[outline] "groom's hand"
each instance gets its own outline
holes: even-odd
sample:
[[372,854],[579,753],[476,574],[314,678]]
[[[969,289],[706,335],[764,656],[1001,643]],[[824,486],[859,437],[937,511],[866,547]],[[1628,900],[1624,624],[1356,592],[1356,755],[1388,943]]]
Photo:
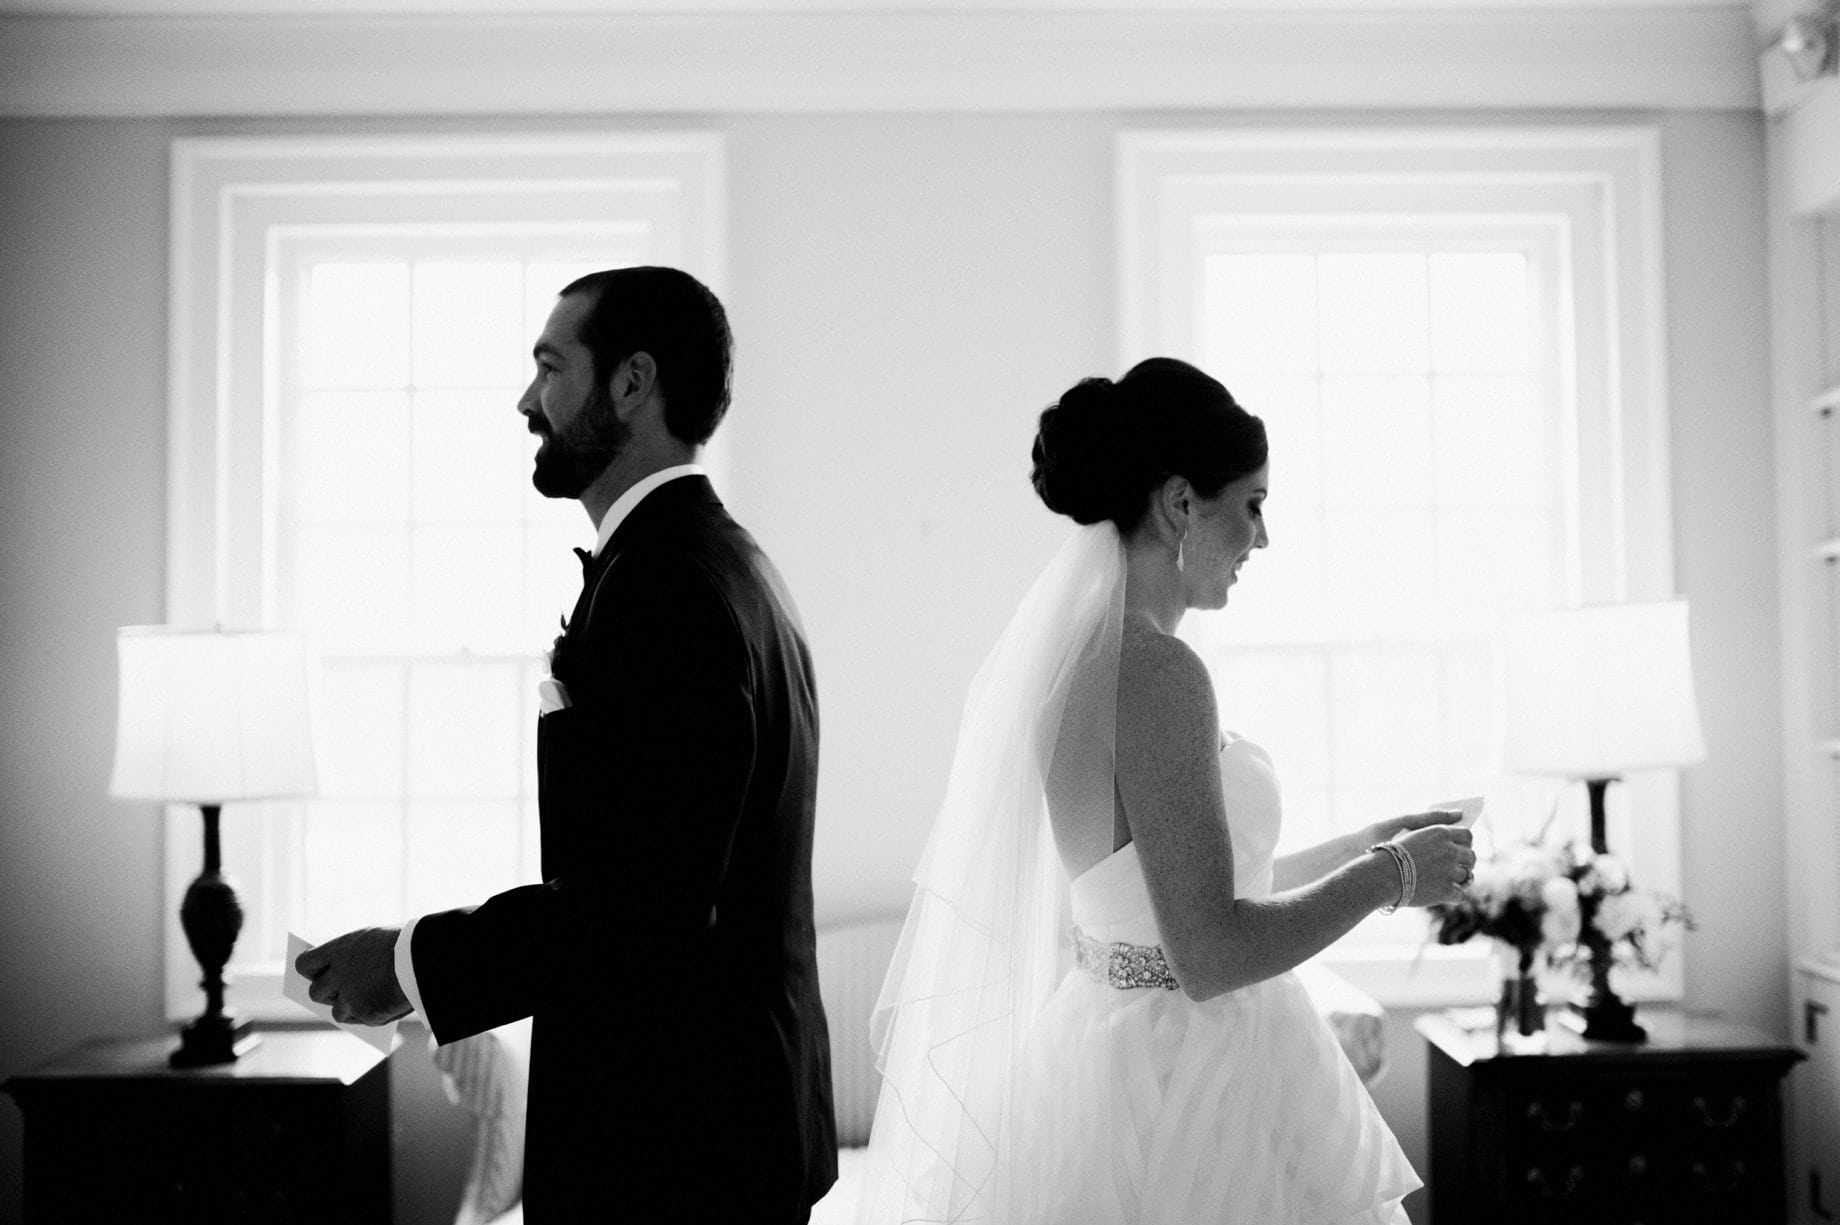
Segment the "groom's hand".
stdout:
[[340,936],[304,952],[296,959],[295,968],[310,981],[308,995],[314,1002],[331,1005],[335,1020],[349,1024],[381,1025],[405,1016],[412,1010],[395,974],[394,953],[399,928],[363,928]]

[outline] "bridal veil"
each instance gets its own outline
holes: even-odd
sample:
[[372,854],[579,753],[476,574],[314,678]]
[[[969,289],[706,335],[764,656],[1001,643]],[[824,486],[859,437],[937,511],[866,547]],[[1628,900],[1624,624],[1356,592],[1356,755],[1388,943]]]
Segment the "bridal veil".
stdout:
[[970,687],[943,805],[915,874],[915,895],[871,1024],[883,1085],[874,1120],[859,1218],[860,1223],[1006,1221],[1019,1190],[1008,1185],[1024,1050],[1032,1025],[1067,968],[1064,933],[1069,921],[1066,879],[1047,812],[1052,786],[1062,853],[1072,862],[1093,861],[1111,849],[1116,693],[1125,590],[1124,548],[1116,527],[1107,522],[1078,528],[1030,589]]

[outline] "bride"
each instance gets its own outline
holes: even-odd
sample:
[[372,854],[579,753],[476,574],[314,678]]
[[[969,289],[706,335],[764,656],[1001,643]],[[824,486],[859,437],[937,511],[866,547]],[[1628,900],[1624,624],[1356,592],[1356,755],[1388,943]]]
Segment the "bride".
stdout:
[[916,873],[916,894],[872,1024],[883,1084],[873,1127],[860,1221],[980,1221],[1003,1225],[1405,1222],[1400,1200],[1420,1182],[1292,970],[1376,910],[1452,901],[1472,876],[1471,836],[1442,811],[1394,817],[1308,850],[1274,858],[1281,811],[1273,763],[1254,743],[1220,729],[1207,669],[1175,632],[1187,608],[1222,608],[1253,550],[1266,547],[1267,450],[1264,427],[1203,371],[1169,358],[1153,358],[1117,380],[1085,379],[1042,414],[1033,450],[1035,488],[1049,508],[1082,524],[1031,589],[971,687],[945,802]]

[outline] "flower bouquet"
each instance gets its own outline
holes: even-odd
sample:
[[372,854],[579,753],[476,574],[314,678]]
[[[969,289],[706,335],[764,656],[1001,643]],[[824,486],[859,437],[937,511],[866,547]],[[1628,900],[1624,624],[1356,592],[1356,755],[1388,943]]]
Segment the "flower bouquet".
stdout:
[[1605,947],[1616,961],[1653,969],[1666,951],[1668,928],[1693,929],[1691,914],[1678,900],[1655,891],[1635,888],[1621,859],[1581,843],[1551,847],[1536,841],[1515,843],[1476,864],[1474,879],[1461,900],[1429,908],[1434,936],[1439,944],[1460,944],[1478,935],[1493,938],[1509,953],[1513,973],[1504,972],[1502,995],[1498,1007],[1498,1034],[1530,1038],[1543,1030],[1544,1019],[1534,978],[1535,964],[1543,954],[1548,964],[1582,975],[1590,972],[1593,949]]

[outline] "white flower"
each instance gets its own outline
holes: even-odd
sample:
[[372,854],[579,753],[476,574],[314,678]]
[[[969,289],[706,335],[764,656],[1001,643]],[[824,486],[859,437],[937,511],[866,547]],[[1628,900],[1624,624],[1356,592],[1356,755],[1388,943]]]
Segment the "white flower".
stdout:
[[1545,943],[1552,947],[1576,942],[1580,933],[1580,914],[1578,889],[1571,880],[1563,876],[1556,876],[1545,880],[1541,890],[1544,912],[1542,918],[1542,935]]
[[1659,904],[1652,895],[1644,891],[1632,891],[1604,897],[1597,908],[1595,924],[1599,931],[1611,941],[1621,940],[1635,932],[1654,928],[1659,924],[1661,916]]
[[1615,855],[1606,853],[1595,855],[1590,861],[1590,865],[1582,875],[1578,883],[1579,890],[1588,896],[1621,894],[1629,888],[1629,875],[1626,865]]

